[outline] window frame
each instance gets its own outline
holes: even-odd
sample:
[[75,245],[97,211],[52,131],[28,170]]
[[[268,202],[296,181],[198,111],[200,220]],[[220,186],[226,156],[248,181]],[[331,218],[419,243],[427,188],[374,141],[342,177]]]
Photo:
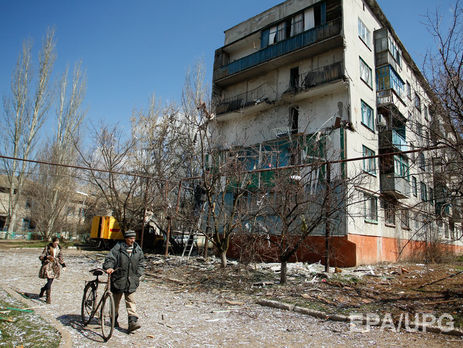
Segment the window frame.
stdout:
[[415,92],[415,98],[414,105],[417,110],[421,113],[421,108],[422,106],[421,99],[417,92]]
[[410,166],[407,159],[406,158],[399,155],[394,155],[394,173],[395,177],[402,178],[403,178],[409,182],[410,180]]
[[[360,72],[360,79],[371,88],[373,88],[373,83],[372,70],[368,64],[360,57],[359,56]],[[367,72],[367,80],[364,79],[363,72]]]
[[[366,159],[364,158],[362,163],[363,163],[363,171],[371,175],[376,176],[377,165],[376,164],[376,158],[372,158]],[[376,156],[376,155],[375,151],[371,149],[364,145],[362,145],[362,149],[363,157],[365,157]]]
[[370,223],[378,223],[378,198],[370,194],[364,193],[364,221]]
[[[375,130],[375,114],[373,108],[372,108],[363,100],[361,100],[361,104],[362,124],[364,125],[368,128],[374,132]],[[367,120],[364,120],[366,116]],[[363,115],[367,114],[367,116]]]
[[424,153],[420,152],[418,156],[418,165],[421,170],[424,171],[426,170],[426,159]]
[[427,196],[427,185],[422,180],[420,183],[421,199],[423,202],[427,202],[428,197]]
[[396,42],[393,39],[393,38],[388,35],[388,50],[393,58],[400,67],[402,66],[402,56],[401,58],[402,53]]
[[372,43],[371,36],[371,32],[365,24],[361,19],[362,18],[358,17],[358,35],[362,42],[370,49],[371,49],[371,41]]
[[409,210],[407,209],[402,209],[401,212],[401,228],[409,230],[410,228],[410,217]]
[[[394,204],[387,202],[385,202],[384,212],[385,216],[384,215],[385,221],[385,225],[388,226],[396,226],[396,208]],[[391,218],[392,216],[392,220]]]
[[401,99],[403,98],[405,84],[398,74],[391,65],[386,65],[376,69],[376,76],[377,90],[384,91],[389,90],[393,90],[397,96]]
[[305,17],[304,12],[299,12],[291,17],[291,21],[290,36],[291,37],[295,36],[303,32],[304,32],[305,24],[304,19]]

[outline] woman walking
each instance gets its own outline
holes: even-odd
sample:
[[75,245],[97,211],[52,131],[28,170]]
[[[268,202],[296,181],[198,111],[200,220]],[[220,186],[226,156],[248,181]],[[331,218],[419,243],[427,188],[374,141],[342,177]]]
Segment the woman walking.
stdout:
[[62,257],[61,248],[59,245],[59,240],[57,237],[53,237],[52,242],[45,247],[39,259],[43,262],[39,274],[39,278],[47,279],[47,283],[41,288],[40,292],[39,297],[43,297],[46,292],[46,303],[49,304],[51,303],[51,286],[54,279],[58,279],[60,275],[60,264],[64,269],[66,266]]

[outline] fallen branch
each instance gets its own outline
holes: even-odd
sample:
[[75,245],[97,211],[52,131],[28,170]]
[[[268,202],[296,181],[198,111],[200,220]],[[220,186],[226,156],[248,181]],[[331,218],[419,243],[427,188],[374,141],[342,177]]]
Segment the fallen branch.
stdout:
[[452,278],[459,275],[463,273],[463,271],[458,271],[460,272],[455,273],[440,279],[434,281],[429,283],[424,284],[417,288],[417,289],[421,289],[426,286],[435,284],[436,283],[440,282],[444,280]]
[[424,305],[432,305],[441,304],[453,302],[460,300],[458,299],[450,299],[452,300],[438,301],[434,302],[424,303]]
[[[307,308],[272,300],[263,299],[255,302],[260,305],[289,311],[293,311],[299,313],[304,314],[315,317],[320,319],[336,321],[347,322],[351,322],[352,319],[351,316],[347,316],[338,314],[330,314],[323,312],[310,309]],[[457,329],[453,329],[449,331],[437,326],[432,326],[421,324],[416,324],[412,327],[425,332],[427,331],[435,333],[440,333],[449,335],[463,337],[463,332]],[[360,322],[364,324],[375,326],[390,325],[389,319],[383,319],[378,321],[373,324],[367,318],[362,315]],[[398,327],[402,329],[402,326]]]

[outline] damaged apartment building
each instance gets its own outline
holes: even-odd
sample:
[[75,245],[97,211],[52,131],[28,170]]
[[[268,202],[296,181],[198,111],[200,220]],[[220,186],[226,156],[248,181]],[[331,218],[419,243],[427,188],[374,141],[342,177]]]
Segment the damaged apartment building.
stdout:
[[[337,255],[342,255],[338,264],[347,266],[397,260],[412,253],[433,235],[455,251],[462,251],[460,221],[452,218],[452,211],[443,194],[444,185],[433,169],[433,151],[408,152],[428,146],[431,140],[429,133],[432,118],[430,89],[426,81],[375,0],[288,0],[225,31],[225,45],[216,50],[213,71],[213,104],[215,115],[215,144],[222,149],[241,148],[263,144],[279,139],[290,139],[307,136],[324,139],[326,160],[340,160],[371,157],[365,160],[345,162],[343,172],[348,177],[364,173],[365,180],[355,186],[354,204],[346,204],[346,211],[334,234]],[[304,163],[304,154],[300,154],[276,165],[285,166]],[[265,168],[260,156],[255,156],[253,169]],[[443,218],[435,219],[436,214]]]

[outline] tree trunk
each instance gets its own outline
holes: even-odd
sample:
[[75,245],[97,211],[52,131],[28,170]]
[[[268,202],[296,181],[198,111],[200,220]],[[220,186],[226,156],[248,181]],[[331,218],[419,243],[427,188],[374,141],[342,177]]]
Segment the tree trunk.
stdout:
[[220,254],[221,264],[221,268],[226,268],[227,264],[227,260],[226,253],[228,251],[224,250],[226,251],[221,251]]
[[203,253],[203,258],[206,259],[208,258],[208,247],[209,241],[206,235],[205,238]]
[[15,228],[16,222],[16,210],[15,208],[12,212],[10,218],[9,216],[8,229],[8,235],[11,235],[12,231],[13,233]]
[[280,280],[280,284],[286,284],[287,280],[287,263],[286,259],[284,262],[282,259],[281,264]]

